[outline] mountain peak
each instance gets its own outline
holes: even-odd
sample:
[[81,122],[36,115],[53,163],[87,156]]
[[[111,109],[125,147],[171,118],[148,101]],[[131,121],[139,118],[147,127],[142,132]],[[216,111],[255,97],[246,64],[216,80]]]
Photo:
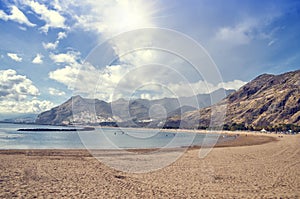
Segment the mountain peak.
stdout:
[[84,98],[80,95],[74,95],[76,96],[72,96],[69,100],[73,101],[84,100]]

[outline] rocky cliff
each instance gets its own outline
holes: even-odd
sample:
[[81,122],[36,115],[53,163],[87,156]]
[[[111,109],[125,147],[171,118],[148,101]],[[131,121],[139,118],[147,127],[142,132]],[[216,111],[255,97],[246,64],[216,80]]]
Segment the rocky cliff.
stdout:
[[[223,105],[227,106],[227,110],[224,124],[228,127],[236,125],[249,129],[255,129],[265,127],[270,127],[275,128],[283,124],[286,125],[288,124],[300,126],[300,70],[290,72],[278,75],[264,74],[259,76],[248,83],[235,92],[229,95],[223,100],[215,105],[213,106],[219,106]],[[209,125],[212,107],[208,107],[202,109],[185,113],[180,117],[177,116],[169,118],[166,125],[171,125],[178,124],[181,122],[188,123],[188,127],[193,128],[208,127]]]

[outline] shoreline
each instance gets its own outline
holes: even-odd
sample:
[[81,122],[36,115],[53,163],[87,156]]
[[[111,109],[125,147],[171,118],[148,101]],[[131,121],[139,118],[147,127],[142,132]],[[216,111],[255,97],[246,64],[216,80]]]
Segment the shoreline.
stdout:
[[[120,127],[106,126],[74,125],[53,125],[29,123],[13,123],[0,121],[0,123],[16,124],[23,125],[39,125],[43,126],[64,127],[81,127],[78,129],[54,129],[56,131],[90,131],[103,128],[104,129],[117,129],[121,130],[123,129],[138,130],[145,131],[150,130],[163,132],[182,133],[186,132],[189,133],[213,134],[218,134],[233,135],[242,134],[246,135],[247,134],[261,136],[261,135],[272,136],[287,136],[300,134],[300,132],[295,134],[288,134],[271,132],[251,131],[235,130],[237,131],[221,130],[213,130],[191,129],[172,129],[156,128],[130,127]],[[21,130],[22,131],[39,131],[39,128],[33,128],[25,129],[27,128],[22,128],[17,130],[17,131]],[[42,131],[52,131],[54,130],[51,128],[42,128]]]
[[106,129],[119,129],[142,130],[146,130],[144,131],[150,130],[164,132],[181,133],[179,132],[185,133],[183,132],[192,133],[211,134],[231,134],[229,135],[244,134],[244,135],[248,134],[262,136],[260,135],[273,136],[277,136],[279,135],[283,136],[298,135],[296,134],[283,134],[272,132],[251,131],[235,130],[237,131],[219,130],[211,130],[191,129],[176,129],[150,128],[145,128],[137,127],[139,128],[129,127],[119,127],[101,126],[90,126],[100,130],[101,128]]
[[[156,148],[145,148],[135,149],[131,148],[125,149],[0,149],[0,155],[14,155],[37,156],[64,156],[87,157],[91,157],[90,151],[113,152],[121,151],[125,151],[135,153],[144,153],[156,151],[161,150],[165,151],[180,150],[185,148],[188,150],[194,150],[202,148],[206,148],[199,146],[190,146],[186,147],[182,147],[174,148],[162,148],[164,149]],[[280,141],[277,137],[269,135],[270,134],[264,135],[255,135],[247,133],[239,132],[239,136],[236,137],[232,140],[222,141],[215,144],[212,148],[222,148],[233,147],[254,146],[261,145],[266,143]],[[222,134],[229,134],[227,133],[219,133]],[[230,135],[236,135],[236,133]]]

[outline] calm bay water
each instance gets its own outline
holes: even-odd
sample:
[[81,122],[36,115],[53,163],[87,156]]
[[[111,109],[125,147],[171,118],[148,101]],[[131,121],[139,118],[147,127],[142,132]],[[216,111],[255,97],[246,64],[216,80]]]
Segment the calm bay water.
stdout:
[[32,125],[18,124],[0,123],[0,149],[82,149],[86,148],[93,149],[106,149],[129,148],[133,148],[137,149],[144,148],[158,148],[165,147],[169,148],[186,146],[197,145],[203,146],[203,145],[215,142],[220,137],[216,134],[204,134],[164,132],[159,132],[158,130],[138,129],[99,128],[97,128],[93,131],[16,131],[21,128],[73,128],[71,127],[64,127],[41,125]]

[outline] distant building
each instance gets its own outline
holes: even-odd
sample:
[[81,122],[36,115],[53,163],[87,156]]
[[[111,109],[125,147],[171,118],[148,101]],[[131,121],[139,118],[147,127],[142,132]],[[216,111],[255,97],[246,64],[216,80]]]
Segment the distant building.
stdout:
[[262,133],[266,133],[268,131],[263,128],[261,131]]

